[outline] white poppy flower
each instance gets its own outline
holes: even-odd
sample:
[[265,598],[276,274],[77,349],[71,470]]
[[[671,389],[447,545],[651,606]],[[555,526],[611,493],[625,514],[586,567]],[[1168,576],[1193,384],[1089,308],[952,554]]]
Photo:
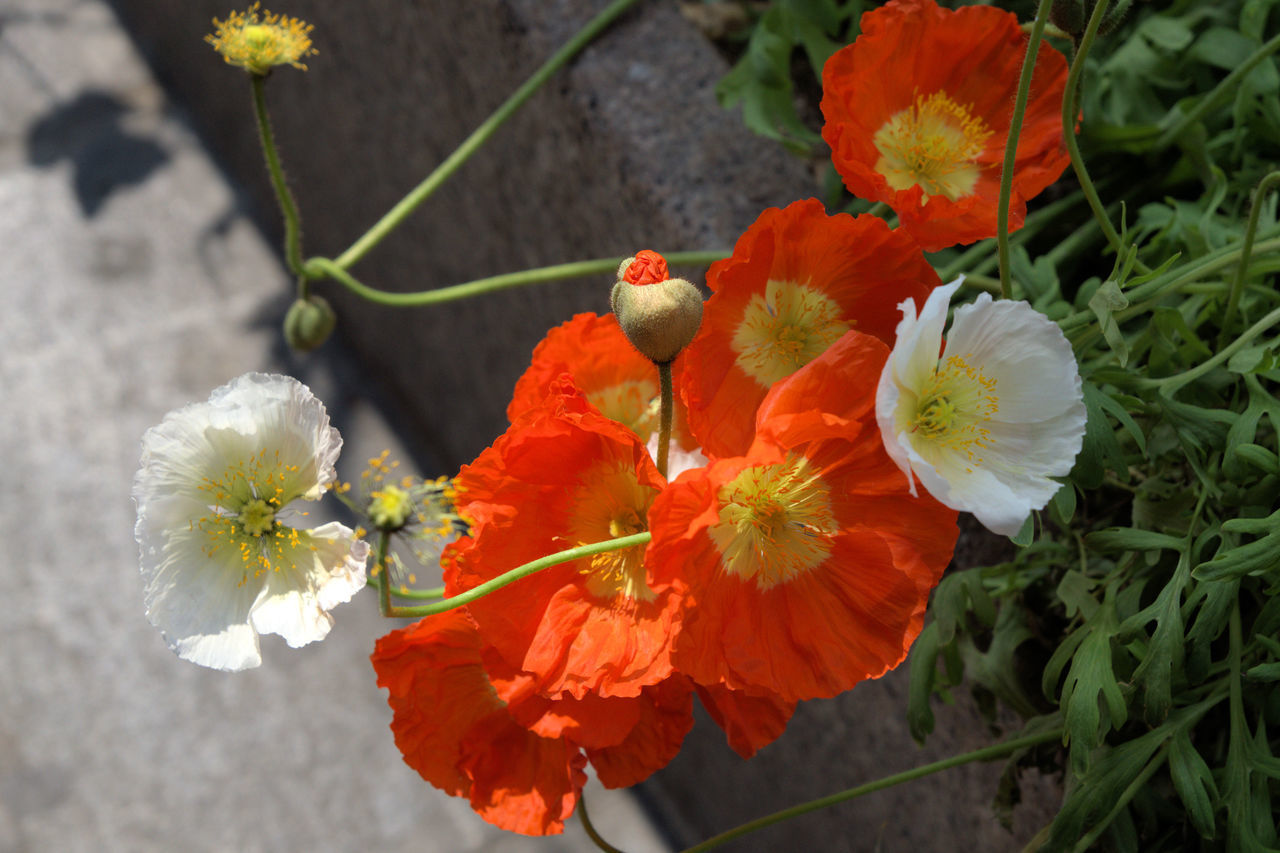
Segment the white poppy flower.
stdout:
[[982,293],[975,303],[957,308],[944,353],[939,359],[948,303],[963,279],[933,290],[917,318],[915,302],[909,299],[898,306],[903,313],[892,352],[882,372],[877,393],[877,420],[888,453],[906,474],[915,495],[915,477],[945,506],[973,513],[990,530],[1010,537],[1018,532],[1032,510],[1043,508],[1060,486],[1049,477],[1068,474],[1081,447],[1087,417],[1074,353],[1058,326],[1023,302],[995,301]]
[[261,665],[258,634],[278,633],[294,648],[324,638],[332,627],[329,610],[350,598],[364,586],[368,545],[342,524],[330,523],[308,530],[289,524],[305,515],[288,507],[295,499],[317,500],[333,481],[342,438],[330,425],[324,406],[306,387],[291,377],[249,373],[214,391],[208,402],[192,404],[170,413],[143,436],[141,465],[133,484],[147,617],[181,658],[212,668],[235,671]]

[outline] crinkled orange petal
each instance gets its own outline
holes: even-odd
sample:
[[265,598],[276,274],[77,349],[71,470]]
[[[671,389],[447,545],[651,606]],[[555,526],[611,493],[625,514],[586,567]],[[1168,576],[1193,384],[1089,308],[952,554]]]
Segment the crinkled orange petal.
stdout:
[[784,701],[772,694],[751,695],[742,691],[732,690],[721,684],[697,685],[698,695],[711,717],[725,732],[729,746],[744,759],[749,759],[760,749],[777,739],[781,735],[794,712],[797,703]]
[[[656,366],[629,342],[612,314],[602,316],[585,312],[550,330],[534,351],[530,365],[517,382],[507,414],[512,424],[536,408],[548,395],[561,374],[569,374],[588,400],[605,416],[621,423],[636,433],[642,442],[647,442],[658,424],[659,377]],[[672,434],[674,443],[688,451],[697,447],[689,432],[683,403],[677,399]],[[673,379],[678,382],[686,360],[679,356],[672,365]]]
[[583,785],[585,756],[563,739],[543,738],[516,722],[492,687],[482,663],[482,642],[465,608],[433,616],[380,638],[371,659],[380,685],[390,689],[388,701],[393,711],[392,732],[407,764],[435,786],[453,795],[468,797],[478,814],[501,828],[530,835],[560,833]]
[[[625,532],[582,528],[582,515],[591,507],[626,503],[626,523],[644,524],[649,503],[665,484],[644,447],[629,430],[595,412],[582,397],[560,390],[504,434],[457,477],[458,511],[472,523],[470,537],[445,550],[446,586],[452,595],[532,560],[577,545],[609,539]],[[647,583],[648,595],[602,594],[588,585],[596,573],[590,560],[583,559],[542,570],[472,603],[471,610],[485,636],[511,665],[535,676],[538,691],[550,697],[565,692],[579,699],[591,691],[606,696],[637,696],[643,688],[671,675],[670,639],[681,608],[677,579],[660,584]],[[636,545],[635,563],[643,575],[643,547]],[[634,491],[616,484],[636,483]]]
[[705,304],[702,328],[684,353],[685,371],[679,386],[688,409],[690,428],[708,457],[722,457],[745,454],[754,434],[754,413],[770,387],[742,368],[734,341],[753,297],[764,298],[769,280],[798,283],[836,302],[842,323],[891,344],[900,316],[897,305],[909,297],[920,303],[940,281],[914,241],[903,232],[890,230],[881,219],[869,216],[827,215],[820,201],[811,199],[764,211],[738,241],[731,257],[712,265],[706,279],[714,293]]
[[[754,692],[773,692],[784,702],[836,695],[864,679],[876,677],[900,663],[921,627],[925,602],[950,558],[957,532],[955,514],[927,496],[911,497],[905,477],[894,477],[874,422],[874,388],[889,349],[878,341],[851,331],[812,363],[778,384],[763,405],[760,433],[746,456],[717,461],[705,469],[685,473],[656,500],[649,516],[653,535],[648,558],[656,574],[680,573],[687,584],[687,610],[676,647],[675,666],[698,682]],[[818,563],[770,586],[736,573],[708,532],[720,520],[722,490],[748,468],[771,470],[801,455],[825,485],[836,530],[816,536],[828,549]],[[832,413],[828,424],[815,411]]]
[[[1014,14],[987,6],[965,6],[951,11],[929,0],[895,0],[862,16],[860,37],[830,58],[823,71],[823,137],[831,147],[833,162],[849,190],[858,197],[888,203],[898,214],[902,228],[911,233],[927,252],[995,236],[1000,173],[1027,40]],[[919,185],[896,191],[876,168],[880,155],[873,138],[891,117],[938,91],[982,121],[990,133],[975,161],[980,169],[973,191],[953,201],[940,194],[927,197]],[[1059,178],[1069,161],[1062,135],[1061,108],[1067,73],[1066,59],[1048,43],[1041,43],[1015,162],[1010,215],[1010,230],[1022,227],[1027,201]]]
[[641,711],[638,723],[623,742],[615,746],[597,749],[587,748],[586,753],[601,783],[607,788],[619,788],[637,784],[666,765],[674,758],[693,723],[692,710],[692,683],[682,675],[676,674],[660,683],[645,688],[637,701]]

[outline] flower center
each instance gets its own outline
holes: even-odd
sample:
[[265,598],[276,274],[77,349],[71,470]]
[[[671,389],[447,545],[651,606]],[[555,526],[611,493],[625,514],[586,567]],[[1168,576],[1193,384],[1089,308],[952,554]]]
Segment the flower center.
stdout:
[[941,195],[951,201],[972,194],[982,167],[976,162],[992,133],[981,119],[940,91],[927,96],[917,96],[914,104],[892,116],[876,133],[873,141],[880,155],[875,167],[893,190],[902,191],[918,185],[923,189],[922,204],[930,196]]
[[605,416],[624,425],[636,433],[642,442],[648,440],[649,435],[658,428],[658,407],[652,404],[658,399],[660,390],[656,382],[637,380],[625,380],[586,395],[589,402]]
[[844,318],[839,305],[834,299],[808,286],[793,282],[769,280],[764,296],[752,295],[730,345],[737,355],[736,362],[741,369],[766,388],[793,373],[817,357],[852,327]]
[[[578,546],[647,531],[647,511],[657,491],[638,482],[634,467],[604,463],[588,471],[572,507],[569,538]],[[645,548],[644,544],[592,556],[581,569],[587,590],[599,599],[610,601],[621,598],[644,601],[654,600],[656,594],[647,584],[644,562]]]
[[828,487],[804,456],[790,453],[783,463],[747,468],[721,488],[718,495],[721,506],[718,522],[710,526],[708,533],[719,550],[725,570],[745,580],[753,580],[763,590],[788,581],[824,562],[831,553],[834,539],[839,527],[831,507]]
[[413,502],[409,492],[394,485],[385,485],[382,489],[373,491],[370,495],[370,502],[368,512],[370,521],[379,530],[391,531],[398,530],[405,526],[413,509]]
[[977,452],[989,445],[990,431],[984,426],[999,410],[996,381],[973,367],[962,356],[952,355],[941,362],[917,399],[909,427],[910,431],[939,447],[945,447],[964,451],[971,462],[983,462]]
[[259,536],[272,530],[275,524],[275,513],[276,507],[261,499],[254,499],[244,506],[239,515],[239,521],[242,528],[245,533],[252,536]]
[[278,523],[277,517],[285,505],[301,494],[294,477],[299,471],[299,466],[282,464],[279,451],[271,453],[264,449],[246,458],[232,461],[219,477],[203,477],[198,489],[208,497],[209,514],[191,522],[191,530],[201,532],[206,538],[201,550],[211,559],[221,557],[227,565],[243,572],[240,583],[293,562],[293,551],[304,545],[297,529]]

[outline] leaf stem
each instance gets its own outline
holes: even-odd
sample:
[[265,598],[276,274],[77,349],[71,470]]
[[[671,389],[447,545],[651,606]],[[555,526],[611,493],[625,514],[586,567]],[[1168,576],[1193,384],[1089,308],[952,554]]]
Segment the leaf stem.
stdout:
[[[482,278],[469,282],[425,291],[402,293],[381,290],[365,285],[330,258],[314,257],[307,260],[305,267],[308,276],[312,278],[330,277],[364,299],[387,306],[404,307],[434,305],[496,291],[527,285],[612,273],[625,258],[619,257],[572,262]],[[705,265],[728,256],[730,252],[722,250],[691,252],[674,252],[665,255],[671,265]]]
[[1265,175],[1254,190],[1249,217],[1241,248],[1241,255],[1232,282],[1219,333],[1218,344],[1221,348],[1229,334],[1229,328],[1237,310],[1253,246],[1262,204],[1268,194],[1280,181],[1280,171],[1273,171]]
[[981,761],[1004,757],[1029,747],[1060,740],[1064,729],[1060,726],[1047,731],[1018,738],[945,759],[892,775],[818,799],[772,813],[729,830],[686,849],[683,853],[700,853],[747,834],[791,818],[814,811],[944,770],[976,761]]
[[1210,371],[1225,361],[1263,332],[1280,322],[1280,308],[1276,308],[1244,332],[1235,340],[1212,357],[1196,367],[1181,373],[1159,378],[1141,378],[1134,381],[1137,388],[1159,388],[1162,395],[1170,398],[1180,388]]
[[285,231],[284,247],[286,264],[299,279],[299,296],[305,298],[307,286],[302,278],[304,274],[301,250],[301,236],[300,217],[296,202],[287,183],[275,141],[266,104],[264,86],[266,77],[256,74],[250,74],[252,93],[260,140],[277,201],[284,219]]
[[1119,796],[1111,809],[1104,818],[1079,840],[1073,849],[1075,853],[1084,853],[1100,837],[1143,786],[1165,761],[1171,742],[1166,740],[1156,753]]
[[1220,105],[1242,79],[1266,58],[1280,49],[1280,35],[1276,35],[1263,44],[1217,84],[1213,90],[1199,100],[1194,107],[1179,119],[1177,123],[1165,128],[1159,128],[1159,137],[1154,145],[1158,151],[1174,143],[1189,127],[1203,118],[1205,114]]
[[447,611],[467,604],[538,571],[584,557],[644,544],[651,540],[651,532],[645,531],[605,541],[563,550],[526,563],[457,595],[427,605],[411,606],[389,606],[383,615],[394,617],[423,617]]
[[580,30],[541,66],[433,171],[363,235],[335,260],[336,265],[345,269],[357,263],[375,246],[404,221],[480,148],[546,81],[550,76],[566,64],[604,29],[639,0],[614,0]]
[[996,233],[1000,272],[999,276],[1002,298],[1012,299],[1012,289],[1010,273],[1009,224],[1009,208],[1011,199],[1013,176],[1019,139],[1038,53],[1052,0],[1039,0],[1036,17],[1029,35],[1013,112],[1011,117],[1001,175],[1000,191],[997,212],[997,229]]

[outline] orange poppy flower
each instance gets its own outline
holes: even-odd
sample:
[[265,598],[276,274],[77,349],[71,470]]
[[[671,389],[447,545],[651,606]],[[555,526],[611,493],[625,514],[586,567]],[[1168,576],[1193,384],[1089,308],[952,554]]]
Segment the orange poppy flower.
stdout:
[[796,702],[783,700],[772,694],[753,695],[730,689],[722,684],[696,686],[698,696],[711,717],[725,732],[729,746],[744,759],[751,758],[757,751],[775,740],[781,735],[795,710]]
[[[472,464],[463,467],[457,479],[457,511],[471,523],[471,534],[448,547],[443,559],[448,594],[461,592],[524,563],[553,552],[647,530],[648,508],[665,483],[638,437],[622,425],[599,414],[566,377],[553,394],[519,420]],[[646,570],[642,545],[548,568],[471,603],[471,611],[485,636],[512,666],[534,675],[538,692],[553,698],[564,692],[578,699],[593,691],[605,696],[637,696],[645,686],[656,684],[671,675],[670,638],[682,607],[678,579],[655,585]]]
[[452,795],[466,797],[480,816],[500,828],[530,835],[562,833],[564,820],[571,815],[585,781],[585,756],[565,739],[542,737],[519,724],[493,689],[483,664],[481,639],[464,608],[432,616],[380,638],[371,657],[379,686],[390,688],[389,703],[393,710],[392,732],[407,764],[435,786]]
[[[614,316],[583,313],[551,330],[535,349],[530,365],[517,382],[507,413],[509,421],[514,422],[546,398],[561,374],[568,373],[590,403],[604,415],[628,427],[645,443],[658,431],[660,388],[657,368],[628,341]],[[694,450],[696,445],[689,433],[683,403],[675,400],[672,442],[686,450]],[[673,380],[678,382],[686,359],[679,356],[672,364]]]
[[[831,147],[834,165],[853,195],[890,204],[902,224],[928,252],[995,236],[1000,177],[1027,39],[1014,14],[987,6],[966,6],[953,10],[940,8],[933,0],[895,0],[862,16],[860,37],[832,56],[823,69],[823,137]],[[1022,227],[1026,202],[1056,180],[1070,161],[1062,136],[1061,108],[1068,68],[1064,56],[1047,44],[1040,45],[1015,161],[1009,228]]]
[[875,389],[889,348],[872,336],[850,331],[810,364],[772,388],[756,415],[758,436],[746,455],[717,461],[706,468],[685,472],[658,497],[649,514],[653,537],[646,557],[658,583],[678,575],[685,581],[687,607],[674,653],[676,667],[701,684],[717,684],[749,693],[773,693],[784,702],[834,696],[866,678],[875,678],[900,663],[921,627],[928,594],[949,562],[957,533],[955,512],[930,499],[911,497],[906,479],[883,448],[875,418]]
[[743,455],[753,440],[755,410],[773,384],[809,363],[851,328],[892,343],[900,316],[897,306],[903,299],[923,299],[940,281],[912,238],[872,216],[827,215],[820,201],[811,199],[764,211],[738,241],[731,257],[713,264],[706,277],[713,294],[705,304],[702,329],[684,353],[685,369],[680,385],[693,434],[709,457]]

